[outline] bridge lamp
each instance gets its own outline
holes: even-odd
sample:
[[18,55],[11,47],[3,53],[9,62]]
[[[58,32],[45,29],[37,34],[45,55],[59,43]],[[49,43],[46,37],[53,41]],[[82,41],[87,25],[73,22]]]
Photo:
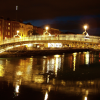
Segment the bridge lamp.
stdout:
[[87,25],[84,26],[85,31],[86,33]]
[[17,36],[19,32],[17,29]]
[[17,35],[15,35],[14,34],[14,38],[17,36],[18,37],[19,36],[21,39],[21,36],[19,35],[18,34],[19,32],[17,29]]
[[44,29],[46,29],[47,32],[49,28],[48,26]]
[[48,28],[50,27],[46,27],[46,30],[50,29]]

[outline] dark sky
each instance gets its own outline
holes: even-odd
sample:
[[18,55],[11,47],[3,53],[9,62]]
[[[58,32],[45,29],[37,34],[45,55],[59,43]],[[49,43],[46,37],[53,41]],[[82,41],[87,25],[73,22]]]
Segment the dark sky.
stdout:
[[44,25],[49,25],[50,27],[59,29],[64,32],[68,31],[78,33],[82,34],[81,33],[84,31],[83,26],[85,24],[89,25],[87,30],[89,34],[94,35],[99,35],[100,33],[100,0],[1,0],[0,3],[0,16],[2,16],[6,19],[8,17],[11,19],[16,19],[16,5],[18,6],[17,17],[18,21],[20,19],[22,19],[24,23],[25,23],[29,22],[35,26],[41,27],[43,28],[46,26]]

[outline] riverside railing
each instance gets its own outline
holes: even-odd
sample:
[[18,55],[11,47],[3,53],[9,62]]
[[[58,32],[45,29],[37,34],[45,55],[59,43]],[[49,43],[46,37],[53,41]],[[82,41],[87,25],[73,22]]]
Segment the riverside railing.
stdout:
[[53,35],[49,36],[45,35],[33,35],[29,37],[16,38],[12,38],[4,40],[0,42],[1,45],[4,44],[17,42],[26,41],[37,41],[50,40],[48,41],[52,40],[50,41],[55,40],[59,40],[57,41],[61,40],[65,40],[76,41],[83,41],[96,43],[100,43],[100,37],[98,36],[86,36],[81,34],[79,35],[67,34],[69,35],[64,35],[60,34],[62,35]]

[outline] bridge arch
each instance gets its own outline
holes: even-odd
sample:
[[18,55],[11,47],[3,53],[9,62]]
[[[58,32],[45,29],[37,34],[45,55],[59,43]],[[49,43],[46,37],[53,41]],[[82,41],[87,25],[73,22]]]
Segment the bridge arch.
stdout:
[[85,48],[89,48],[100,49],[100,37],[96,36],[91,36],[85,37],[87,36],[80,34],[82,35],[76,35],[78,34],[74,35],[72,34],[64,35],[66,34],[62,34],[56,37],[55,36],[55,35],[48,36],[40,35],[34,35],[30,37],[18,38],[19,39],[13,38],[12,38],[8,40],[1,41],[0,46],[0,51],[2,51],[2,49],[6,49],[8,46],[10,50],[10,47],[14,47],[16,45],[20,45],[32,43],[30,44],[46,44],[44,45],[47,49],[48,45],[48,43],[60,43],[62,44],[62,48],[64,48],[66,44],[67,48],[68,47]]

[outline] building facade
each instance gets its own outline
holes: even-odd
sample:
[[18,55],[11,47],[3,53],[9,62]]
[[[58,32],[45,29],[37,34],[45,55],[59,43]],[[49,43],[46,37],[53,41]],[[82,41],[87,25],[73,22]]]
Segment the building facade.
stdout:
[[43,28],[39,27],[37,27],[37,32],[39,35],[43,35]]
[[[33,30],[39,35],[43,35],[43,28],[35,26],[33,26]],[[33,34],[34,36],[34,33]]]
[[[25,36],[31,36],[32,34],[33,29],[33,25],[29,24],[31,23],[26,23],[28,24],[25,24]],[[30,32],[29,33],[29,31],[30,31]]]
[[51,28],[50,27],[49,33],[52,35],[56,35],[61,33],[59,29]]
[[[59,29],[51,28],[47,30],[48,33],[52,35],[56,35],[61,34],[61,31]],[[43,32],[43,34],[46,34],[46,29],[44,29]]]
[[[43,28],[35,26],[34,26],[30,23],[25,24],[14,20],[14,21],[8,19],[6,20],[2,18],[0,18],[0,41],[5,40],[11,38],[12,38],[17,35],[19,35],[21,37],[25,37],[33,35],[43,35],[44,32],[46,32],[45,28],[43,31]],[[50,28],[48,31],[51,35],[56,35],[61,33],[59,30],[59,29]]]
[[6,20],[2,18],[0,18],[0,41],[5,40],[11,38],[13,38],[16,34],[17,36],[17,31],[19,31],[18,34],[19,35],[22,37],[24,37],[28,36],[28,31],[32,30],[31,31],[33,30],[33,26],[34,25],[21,23],[17,21]]
[[11,38],[17,33],[17,30],[19,30],[19,26],[20,28],[19,23],[20,22],[7,20],[2,19],[0,19],[0,41]]
[[29,24],[20,23],[19,34],[21,37],[26,37],[30,35],[32,34],[30,33],[29,35],[29,31],[32,31],[33,29],[33,25]]
[[0,19],[0,41],[4,40],[3,39],[3,32],[4,34],[3,30],[4,24],[4,20],[2,19]]
[[15,21],[11,21],[11,38],[13,38],[16,34],[17,36],[17,31],[19,30],[20,26],[20,22]]

